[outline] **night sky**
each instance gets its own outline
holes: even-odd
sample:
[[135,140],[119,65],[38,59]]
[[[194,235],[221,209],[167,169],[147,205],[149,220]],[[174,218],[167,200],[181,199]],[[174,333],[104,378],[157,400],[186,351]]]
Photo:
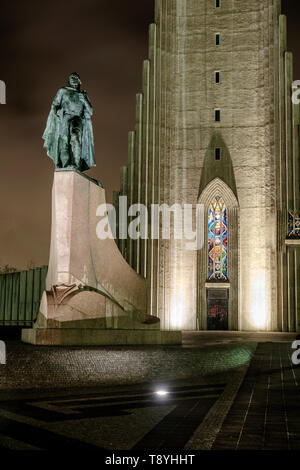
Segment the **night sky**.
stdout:
[[[142,60],[147,57],[148,41],[148,26],[154,19],[154,0],[54,0],[50,1],[18,0],[2,0],[0,12],[0,79],[7,83],[7,105],[0,105],[0,221],[0,265],[9,264],[21,269],[31,265],[39,266],[48,263],[50,236],[51,202],[51,191],[54,164],[46,155],[41,139],[52,100],[58,88],[65,85],[69,74],[75,70],[82,76],[83,88],[87,90],[94,109],[93,121],[97,167],[87,173],[103,182],[109,201],[113,189],[119,189],[119,168],[127,162],[127,132],[134,128],[135,110],[135,94],[141,90]],[[284,9],[288,16],[289,38],[289,48],[294,54],[294,79],[300,79],[300,56],[298,20],[300,12],[299,0],[283,0]]]

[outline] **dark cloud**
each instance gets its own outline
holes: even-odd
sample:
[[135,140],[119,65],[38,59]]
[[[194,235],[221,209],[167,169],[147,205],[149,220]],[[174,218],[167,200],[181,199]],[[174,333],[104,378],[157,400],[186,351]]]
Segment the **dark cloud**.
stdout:
[[[50,237],[51,188],[53,175],[53,163],[46,157],[41,138],[45,125],[51,102],[58,88],[64,84],[70,72],[78,71],[89,94],[95,110],[94,125],[97,167],[88,174],[103,181],[110,200],[112,190],[119,187],[119,167],[127,162],[127,133],[134,127],[135,95],[141,88],[142,60],[147,57],[148,39],[148,26],[154,19],[154,0],[68,0],[62,1],[6,0],[1,3],[0,30],[0,41],[1,59],[0,79],[6,81],[8,105],[0,106],[0,197],[1,201],[0,212],[1,227],[0,232],[0,265],[8,263],[24,268],[31,260],[38,265],[47,263]],[[289,47],[295,54],[295,78],[300,78],[300,50],[298,53],[298,0],[288,0],[285,4],[289,20]]]

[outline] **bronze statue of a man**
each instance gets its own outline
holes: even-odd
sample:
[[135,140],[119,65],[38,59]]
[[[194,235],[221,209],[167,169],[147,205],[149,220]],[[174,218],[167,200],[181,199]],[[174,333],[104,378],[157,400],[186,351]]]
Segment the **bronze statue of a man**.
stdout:
[[48,155],[53,161],[57,168],[73,168],[82,171],[87,170],[95,165],[93,132],[91,119],[93,112],[92,107],[86,92],[80,89],[81,83],[80,76],[76,73],[72,73],[69,78],[68,85],[59,90],[52,104],[45,131],[43,135],[44,143]]

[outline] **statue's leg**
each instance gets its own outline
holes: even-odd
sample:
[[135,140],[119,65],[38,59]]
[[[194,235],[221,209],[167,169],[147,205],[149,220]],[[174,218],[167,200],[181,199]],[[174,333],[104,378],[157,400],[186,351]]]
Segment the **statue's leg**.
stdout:
[[80,163],[82,151],[82,130],[83,126],[82,125],[82,120],[78,117],[72,118],[70,131],[71,135],[71,139],[70,139],[73,157],[75,164],[78,168],[80,167]]
[[62,167],[64,167],[68,166],[70,162],[69,163],[70,158],[69,149],[68,139],[66,135],[60,137],[60,159],[62,163]]
[[59,138],[60,142],[59,141],[60,155],[60,159],[62,163],[62,167],[65,167],[71,164],[70,153],[69,137],[70,129],[70,124],[69,120],[65,119],[64,119],[62,123],[61,134]]

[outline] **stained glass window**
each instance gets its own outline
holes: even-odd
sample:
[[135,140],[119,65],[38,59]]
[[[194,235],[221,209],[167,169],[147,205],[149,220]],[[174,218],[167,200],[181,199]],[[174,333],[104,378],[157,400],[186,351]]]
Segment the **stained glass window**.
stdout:
[[228,229],[227,211],[223,198],[217,197],[210,205],[208,217],[208,280],[228,280]]
[[289,211],[288,216],[288,237],[300,237],[300,214],[295,214],[293,211]]

